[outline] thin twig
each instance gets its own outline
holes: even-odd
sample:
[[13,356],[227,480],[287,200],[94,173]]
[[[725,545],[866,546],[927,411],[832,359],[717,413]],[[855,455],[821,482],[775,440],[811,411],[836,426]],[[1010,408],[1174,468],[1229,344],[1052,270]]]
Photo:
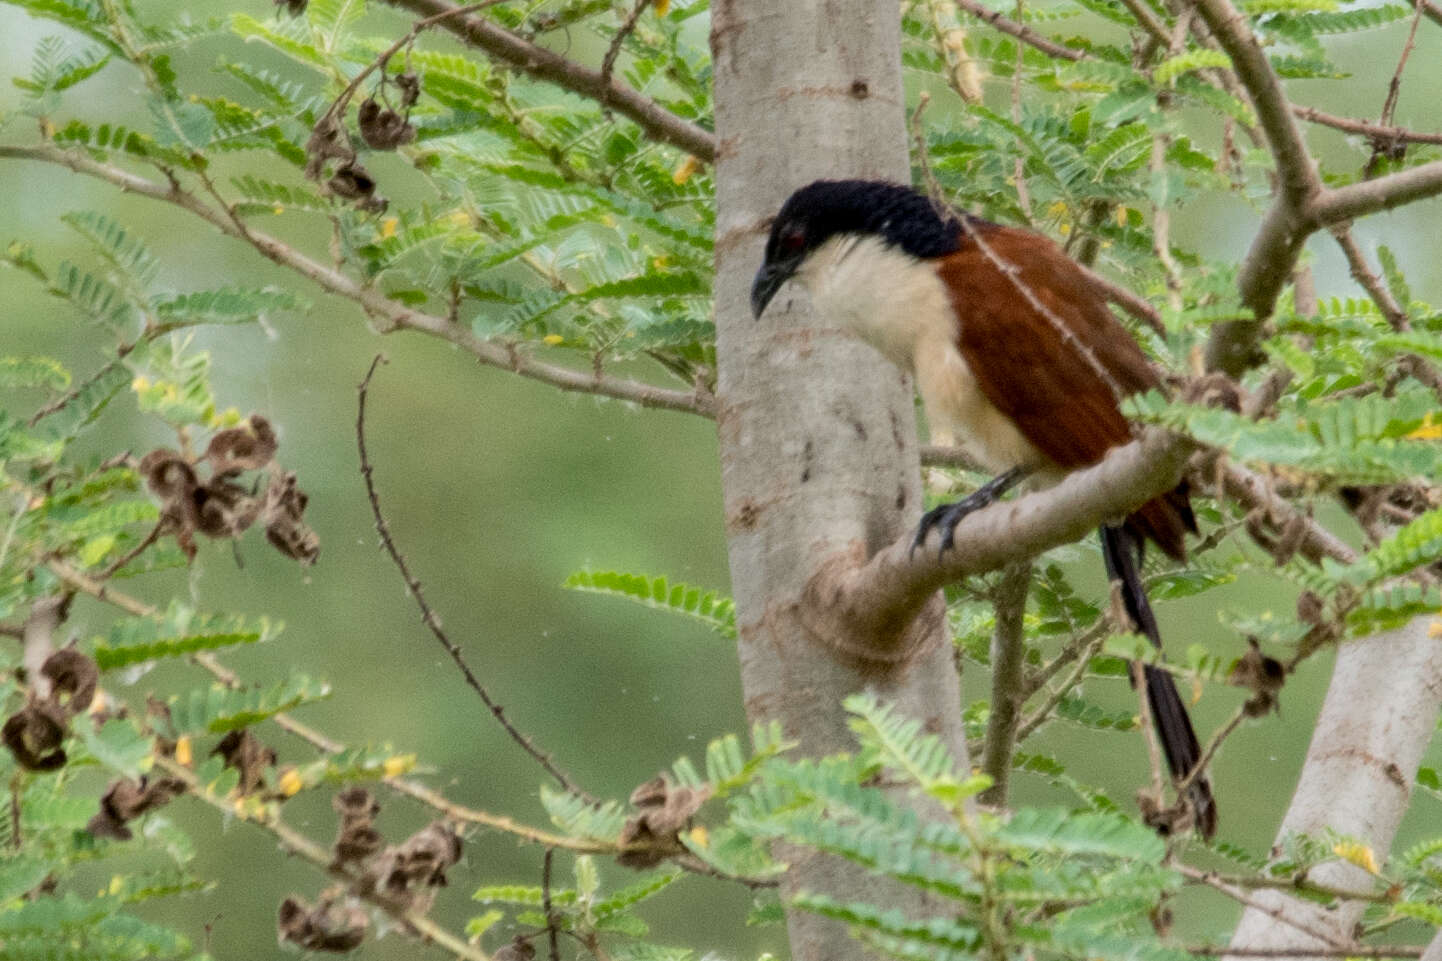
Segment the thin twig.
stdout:
[[97,580],[104,581],[109,580],[115,573],[123,568],[150,547],[157,542],[167,527],[167,521],[163,518],[156,523],[142,540],[133,548],[125,554],[115,560],[97,575]]
[[1180,950],[1201,957],[1240,957],[1266,959],[1300,959],[1318,957],[1351,958],[1423,958],[1426,949],[1422,946],[1405,945],[1382,947],[1359,946],[1344,948],[1318,948],[1314,946],[1301,946],[1294,948],[1254,948],[1198,945],[1194,946],[1181,946]]
[[567,791],[589,801],[595,800],[580,788],[541,750],[507,718],[501,705],[494,700],[473,672],[460,649],[442,628],[438,617],[425,599],[421,583],[411,572],[393,539],[383,514],[373,479],[373,469],[365,441],[365,416],[369,386],[376,369],[385,359],[379,353],[373,360],[363,380],[358,387],[358,405],[356,432],[361,472],[378,533],[386,551],[396,566],[421,613],[422,621],[451,657],[467,683],[510,737]]
[[1367,121],[1329,114],[1312,107],[1293,105],[1292,110],[1298,118],[1345,132],[1394,143],[1407,143],[1442,144],[1442,133],[1419,132],[1396,126],[1384,126]]
[[[1023,741],[1048,720],[1057,706],[1083,679],[1092,657],[1099,653],[1107,637],[1106,623],[1103,619],[1091,633],[1091,640],[1083,647],[1076,649],[1077,662],[1073,670],[1058,687],[1051,691],[1047,699],[1019,726],[1016,736],[1017,743]],[[1052,663],[1062,660],[1059,655]]]
[[384,69],[390,60],[401,48],[414,43],[419,34],[429,27],[439,24],[451,18],[468,15],[505,1],[503,0],[484,0],[478,2],[443,10],[413,22],[409,30],[353,77],[332,102],[315,126],[319,129],[336,116],[344,113],[354,94],[364,80],[377,69]]
[[[1211,887],[1250,909],[1258,911],[1281,923],[1323,943],[1333,949],[1350,953],[1351,947],[1323,931],[1316,930],[1303,921],[1292,917],[1283,907],[1267,904],[1257,900],[1235,885],[1221,881],[1214,874],[1179,863],[1175,863],[1171,866],[1185,877]],[[1299,950],[1297,955],[1306,956],[1316,953],[1312,949]]]
[[543,914],[546,920],[550,961],[559,961],[558,929],[552,907],[551,889],[552,865],[554,849],[549,847],[544,852],[543,860],[542,885]]
[[991,647],[992,685],[989,717],[983,751],[982,771],[992,777],[992,785],[978,797],[982,803],[998,807],[1005,806],[1013,752],[1017,741],[1019,719],[1025,698],[1025,639],[1024,622],[1026,602],[1032,579],[1033,568],[1030,560],[1004,568],[992,597],[995,616],[995,627]]
[[1246,704],[1238,708],[1225,724],[1214,733],[1205,746],[1200,757],[1189,772],[1176,784],[1176,791],[1182,795],[1204,772],[1224,740],[1233,733],[1247,716]]
[[1086,53],[1047,39],[1028,27],[984,6],[979,0],[956,0],[957,6],[973,16],[986,22],[998,30],[1014,37],[1053,57],[1075,62],[1089,57]]
[[[1018,151],[1014,159],[1013,172],[1017,200],[1024,222],[1032,224],[1032,206],[1025,176],[1025,147],[1018,134]],[[1017,43],[1011,89],[1011,115],[1013,123],[1020,129],[1022,116],[1021,110],[1024,57],[1023,44]],[[1023,18],[1025,0],[1016,0],[1016,18],[1019,23]]]
[[1410,322],[1403,306],[1398,304],[1389,290],[1372,270],[1351,232],[1349,225],[1343,224],[1335,226],[1331,231],[1348,262],[1352,278],[1365,289],[1394,330],[1403,331],[1410,329]]
[[[1323,883],[1312,880],[1303,872],[1284,877],[1276,877],[1264,875],[1230,875],[1212,871],[1204,871],[1211,880],[1245,889],[1265,889],[1300,892],[1332,898],[1364,901],[1381,904],[1389,904],[1395,902],[1395,894],[1384,891],[1367,892]],[[1189,873],[1198,869],[1178,867],[1190,879],[1200,883],[1200,879]]]
[[1163,798],[1163,782],[1160,747],[1153,723],[1145,677],[1145,668],[1142,662],[1133,660],[1129,664],[1133,686],[1138,698],[1139,725],[1147,746],[1153,795],[1160,806]]
[[[1379,119],[1379,125],[1384,127],[1392,125],[1395,109],[1400,94],[1402,73],[1415,45],[1415,37],[1424,12],[1421,6],[1417,4],[1412,21],[1411,26],[1400,55],[1398,63],[1388,85],[1388,90]],[[1381,140],[1374,140],[1372,152],[1363,170],[1363,179],[1371,179],[1391,145]]]
[[1165,23],[1147,4],[1144,0],[1122,0],[1123,4],[1148,34],[1154,42],[1164,47],[1169,43],[1169,33]]
[[612,84],[612,73],[623,44],[626,38],[635,30],[642,13],[654,0],[636,0],[632,9],[612,40],[603,59],[601,70],[601,82],[608,87]]

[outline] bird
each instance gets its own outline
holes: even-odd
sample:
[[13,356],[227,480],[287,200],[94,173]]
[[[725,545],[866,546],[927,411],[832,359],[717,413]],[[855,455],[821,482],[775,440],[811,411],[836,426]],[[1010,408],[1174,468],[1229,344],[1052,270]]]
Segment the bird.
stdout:
[[[911,187],[883,180],[818,180],[793,192],[772,220],[761,266],[751,289],[751,312],[758,319],[787,281],[800,281],[818,311],[914,376],[936,444],[960,443],[996,476],[968,497],[925,513],[913,538],[913,553],[936,530],[941,553],[953,548],[953,532],[960,520],[1024,481],[1035,487],[1049,486],[1074,470],[1095,464],[1134,436],[1119,403],[1126,396],[1162,386],[1136,340],[1114,316],[1097,281],[1049,238],[950,209]],[[1147,541],[1178,562],[1186,558],[1185,536],[1197,531],[1185,481],[1121,519],[1100,525],[1099,536],[1108,579],[1119,583],[1123,605],[1136,628],[1160,650],[1162,638],[1139,572]],[[1149,709],[1174,778],[1185,781],[1195,826],[1206,839],[1216,832],[1217,812],[1209,781],[1196,767],[1202,758],[1192,721],[1170,673],[1154,664],[1141,664]]]

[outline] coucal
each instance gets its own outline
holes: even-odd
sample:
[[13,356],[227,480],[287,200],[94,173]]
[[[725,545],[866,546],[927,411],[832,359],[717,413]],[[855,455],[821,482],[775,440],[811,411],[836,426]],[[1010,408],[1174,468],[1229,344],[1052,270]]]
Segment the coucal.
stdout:
[[[956,523],[1025,478],[1038,485],[1054,483],[1071,470],[1098,463],[1110,449],[1133,439],[1118,403],[1123,396],[1161,386],[1139,345],[1113,315],[1096,283],[1055,244],[1040,235],[944,209],[909,187],[877,181],[843,180],[814,182],[791,195],[775,218],[750,297],[757,318],[786,281],[797,278],[809,291],[817,311],[855,333],[913,376],[925,403],[935,443],[961,442],[997,476],[971,496],[927,512],[916,531],[914,548],[937,528],[942,552],[950,548]],[[1160,635],[1139,574],[1144,544],[1148,540],[1177,561],[1185,558],[1184,536],[1197,530],[1184,483],[1099,531],[1108,577],[1120,583],[1124,604],[1136,627],[1160,649]],[[1143,665],[1148,702],[1174,778],[1185,778],[1200,760],[1199,744],[1184,704],[1169,673],[1150,664]],[[1188,790],[1197,825],[1206,838],[1216,831],[1216,812],[1208,781],[1199,775]]]

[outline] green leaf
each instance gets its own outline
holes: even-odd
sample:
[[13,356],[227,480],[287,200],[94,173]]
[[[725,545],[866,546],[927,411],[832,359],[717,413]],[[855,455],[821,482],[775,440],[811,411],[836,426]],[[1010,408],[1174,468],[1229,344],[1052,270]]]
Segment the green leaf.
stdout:
[[[933,948],[950,949],[958,958],[969,957],[983,945],[981,933],[976,926],[941,917],[920,920],[912,919],[896,909],[882,909],[862,902],[842,902],[825,895],[802,892],[790,900],[791,907],[809,911],[844,922],[854,928],[862,928],[892,936],[898,939]],[[944,952],[930,957],[947,957],[951,952]]]
[[129,777],[137,777],[151,768],[153,745],[152,739],[138,730],[129,719],[111,719],[97,732],[91,723],[73,724],[72,729],[78,733],[90,755],[107,768]]
[[175,734],[222,733],[250,726],[303,704],[329,696],[331,689],[327,683],[313,680],[302,675],[294,675],[287,680],[267,689],[237,689],[216,685],[193,691],[187,696],[175,696],[170,699],[171,723]]
[[57,267],[50,289],[51,293],[70,302],[91,320],[113,329],[118,330],[129,325],[134,317],[134,309],[125,294],[108,282],[85,271],[68,261],[64,261]]
[[1432,563],[1442,556],[1442,507],[1422,514],[1384,540],[1359,562],[1357,569],[1365,573],[1366,579],[1373,582],[1412,571],[1422,565]]
[[71,381],[71,374],[60,362],[50,357],[38,356],[0,356],[0,387],[6,388],[45,387],[52,390],[62,390],[68,387]]
[[619,835],[627,815],[616,801],[608,801],[598,804],[563,791],[559,791],[543,785],[541,789],[541,801],[553,823],[571,836],[610,842],[614,842]]
[[1045,851],[1068,855],[1096,854],[1159,863],[1166,852],[1166,842],[1147,827],[1116,813],[1094,812],[1073,813],[1060,808],[1022,808],[997,831],[997,841],[1028,851]]
[[592,910],[595,917],[599,920],[624,912],[635,905],[654,896],[664,890],[683,876],[683,872],[674,868],[668,868],[642,879],[619,890],[593,905]]
[[274,28],[246,14],[236,13],[231,16],[230,22],[231,30],[238,36],[249,41],[260,41],[299,61],[324,70],[328,65],[327,58],[315,45],[300,38],[304,30],[303,25],[297,26],[294,22]]
[[853,716],[847,723],[857,735],[864,749],[875,753],[886,767],[898,773],[950,808],[956,808],[963,800],[983,791],[991,784],[991,777],[984,775],[973,775],[964,779],[959,778],[949,748],[938,736],[922,732],[921,723],[903,715],[892,706],[881,704],[870,692],[850,696],[842,703]]
[[250,321],[270,312],[280,310],[306,310],[310,305],[289,290],[269,288],[225,288],[214,290],[162,295],[152,300],[152,307],[158,316],[170,321],[225,323]]
[[[482,886],[474,892],[471,899],[488,904],[505,904],[524,907],[542,907],[544,903],[544,890],[538,886],[512,885]],[[569,905],[576,903],[576,891],[565,888],[553,888],[551,892],[552,905]]]
[[282,623],[264,617],[251,618],[235,615],[200,614],[185,605],[175,604],[161,617],[129,617],[120,619],[112,625],[106,638],[94,641],[94,657],[102,671],[162,658],[175,657],[241,644],[251,644],[271,639],[282,629]]
[[578,571],[569,576],[562,586],[568,589],[629,599],[649,607],[685,615],[701,621],[729,639],[736,636],[734,605],[731,599],[714,591],[706,591],[681,583],[670,584],[665,577],[609,571]]
[[123,55],[123,50],[110,34],[109,23],[103,7],[99,0],[6,0],[6,2],[21,8],[34,16],[61,23],[99,43],[117,55]]
[[1197,48],[1168,58],[1156,66],[1153,71],[1153,81],[1158,84],[1166,84],[1181,74],[1211,68],[1231,69],[1231,59],[1222,51],[1203,48]]
[[138,286],[143,286],[153,280],[160,264],[143,242],[124,227],[106,215],[95,211],[81,211],[64,214],[61,219],[83,236],[120,272],[134,279]]

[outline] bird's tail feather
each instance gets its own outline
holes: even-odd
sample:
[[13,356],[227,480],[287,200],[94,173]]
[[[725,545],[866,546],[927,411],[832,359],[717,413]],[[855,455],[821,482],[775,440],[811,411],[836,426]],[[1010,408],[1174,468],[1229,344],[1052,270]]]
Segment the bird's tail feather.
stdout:
[[[1201,759],[1200,747],[1186,707],[1169,672],[1152,665],[1144,665],[1145,682],[1149,708],[1170,769],[1175,778],[1185,778]],[[1134,534],[1120,526],[1105,525],[1099,530],[1109,580],[1120,582],[1123,603],[1132,622],[1156,647],[1161,648],[1159,629],[1141,580],[1140,565],[1141,544]],[[1216,831],[1217,814],[1209,783],[1204,775],[1198,775],[1187,790],[1203,837],[1210,838]]]

